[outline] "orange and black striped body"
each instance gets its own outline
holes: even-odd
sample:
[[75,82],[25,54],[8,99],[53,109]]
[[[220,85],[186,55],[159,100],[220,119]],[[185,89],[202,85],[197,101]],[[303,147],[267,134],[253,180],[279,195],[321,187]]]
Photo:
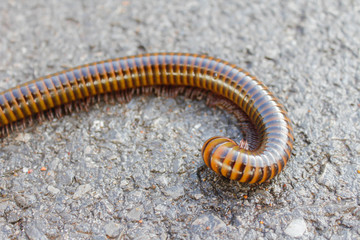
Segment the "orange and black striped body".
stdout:
[[253,150],[242,149],[232,140],[222,137],[215,137],[208,140],[203,146],[202,155],[206,165],[216,172],[228,178],[242,182],[253,183],[260,183],[272,178],[282,170],[290,157],[293,143],[293,136],[291,124],[283,107],[263,83],[237,67],[221,60],[202,55],[170,53],[160,53],[134,56],[104,61],[77,67],[28,82],[0,93],[0,128],[3,128],[15,122],[46,111],[95,96],[115,92],[125,91],[141,87],[174,86],[194,87],[204,89],[229,99],[246,113],[259,134],[260,143],[257,149]]

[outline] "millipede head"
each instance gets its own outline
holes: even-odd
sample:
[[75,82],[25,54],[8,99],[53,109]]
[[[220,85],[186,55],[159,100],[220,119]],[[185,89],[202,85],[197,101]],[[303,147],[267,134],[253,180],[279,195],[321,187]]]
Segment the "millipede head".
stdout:
[[[228,138],[216,136],[209,139],[204,143],[202,150],[202,156],[205,163],[208,167],[218,174],[223,176],[226,178],[240,182],[247,183],[258,183],[267,180],[269,175],[268,171],[263,169],[263,168],[268,166],[259,166],[259,161],[256,160],[256,156],[252,152],[248,150],[243,148],[234,141]],[[266,172],[264,176],[264,171]]]
[[204,161],[207,166],[217,173],[227,178],[230,178],[232,174],[234,165],[238,156],[238,153],[240,149],[239,145],[232,140],[228,138],[216,136],[209,139],[204,143],[202,150],[202,156]]

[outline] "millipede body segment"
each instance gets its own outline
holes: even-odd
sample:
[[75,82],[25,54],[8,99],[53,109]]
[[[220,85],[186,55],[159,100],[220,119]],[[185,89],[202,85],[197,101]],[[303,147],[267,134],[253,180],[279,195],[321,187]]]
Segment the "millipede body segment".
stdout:
[[233,140],[223,137],[213,137],[206,141],[202,149],[202,156],[205,164],[217,173],[227,178],[241,182],[252,183],[261,183],[274,177],[283,169],[290,157],[293,145],[293,133],[290,121],[284,108],[263,83],[236,66],[222,60],[202,55],[174,53],[158,53],[133,56],[104,61],[77,67],[28,82],[0,93],[0,128],[5,128],[16,122],[30,118],[34,115],[41,113],[96,96],[125,91],[143,87],[172,86],[200,88],[221,96],[231,101],[246,113],[259,135],[259,143],[256,149],[243,149]]

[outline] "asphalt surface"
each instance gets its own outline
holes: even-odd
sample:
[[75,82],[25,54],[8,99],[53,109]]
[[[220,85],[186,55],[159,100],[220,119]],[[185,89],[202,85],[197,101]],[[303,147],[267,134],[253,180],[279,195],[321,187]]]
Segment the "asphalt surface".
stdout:
[[111,1],[1,0],[0,8],[0,91],[24,82],[80,64],[139,53],[167,51],[202,53],[225,59],[246,69],[264,82],[285,105],[293,122],[296,139],[292,158],[283,172],[271,182],[258,186],[240,185],[222,178],[203,168],[200,152],[203,141],[212,136],[240,137],[235,118],[219,109],[209,108],[204,102],[180,98],[170,99],[162,97],[136,97],[127,104],[94,104],[88,112],[78,112],[16,132],[1,140],[0,163],[0,239],[245,239],[360,239],[360,6],[359,1],[317,1],[313,0],[281,1],[168,1]]

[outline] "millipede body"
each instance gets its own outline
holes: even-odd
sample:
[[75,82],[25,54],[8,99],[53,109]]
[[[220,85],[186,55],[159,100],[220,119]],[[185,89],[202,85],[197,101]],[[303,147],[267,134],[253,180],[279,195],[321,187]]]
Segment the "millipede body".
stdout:
[[241,69],[225,61],[202,55],[175,53],[158,53],[133,56],[104,61],[77,67],[28,82],[0,93],[0,128],[4,129],[19,121],[28,119],[35,115],[71,104],[75,102],[81,102],[92,97],[112,93],[127,91],[138,88],[164,86],[173,87],[192,87],[206,90],[230,100],[247,115],[258,133],[259,143],[255,149],[249,149],[243,148],[234,141],[225,137],[213,137],[206,141],[202,149],[202,156],[205,164],[217,173],[227,178],[241,182],[252,183],[261,183],[274,177],[283,169],[290,157],[293,145],[293,132],[290,121],[284,108],[264,84]]

